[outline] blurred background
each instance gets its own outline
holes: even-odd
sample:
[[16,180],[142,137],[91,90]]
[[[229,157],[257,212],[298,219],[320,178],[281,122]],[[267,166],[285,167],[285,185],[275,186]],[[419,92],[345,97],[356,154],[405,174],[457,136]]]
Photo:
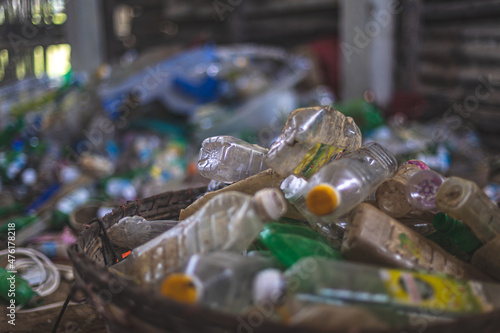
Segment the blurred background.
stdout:
[[65,248],[73,242],[82,224],[127,201],[207,182],[197,174],[196,163],[201,140],[213,135],[232,135],[267,148],[280,133],[289,113],[299,107],[329,105],[354,118],[363,133],[364,142],[375,141],[387,147],[401,162],[411,158],[420,159],[445,176],[454,175],[476,181],[497,203],[499,196],[500,152],[500,0],[355,0],[65,0],[5,0],[0,2],[0,218],[5,232],[7,223],[16,222],[18,244],[43,250],[48,238],[61,250],[47,249],[55,261],[67,262]]

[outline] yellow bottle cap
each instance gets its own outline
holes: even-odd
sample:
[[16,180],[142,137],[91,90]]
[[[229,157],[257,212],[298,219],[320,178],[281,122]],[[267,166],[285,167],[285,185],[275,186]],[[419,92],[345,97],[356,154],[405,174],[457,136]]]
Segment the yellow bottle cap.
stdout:
[[183,303],[193,304],[197,302],[198,296],[198,289],[195,282],[192,277],[184,274],[175,273],[168,276],[163,282],[161,286],[161,292],[163,296],[170,298]]
[[339,203],[339,196],[335,188],[328,184],[319,184],[311,189],[307,194],[306,199],[306,206],[313,214],[321,216],[330,214],[336,209]]

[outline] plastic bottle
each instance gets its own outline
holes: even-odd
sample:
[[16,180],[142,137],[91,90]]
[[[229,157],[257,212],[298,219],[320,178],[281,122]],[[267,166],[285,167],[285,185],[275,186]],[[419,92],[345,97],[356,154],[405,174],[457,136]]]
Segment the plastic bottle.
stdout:
[[420,210],[429,211],[437,211],[436,198],[439,187],[440,187],[445,179],[443,176],[436,172],[431,170],[423,170],[414,174],[408,179],[406,189],[406,197],[410,205]]
[[460,250],[464,252],[472,252],[481,246],[482,244],[467,226],[463,223],[441,212],[436,214],[433,221],[433,225],[436,230],[442,234],[456,246]]
[[471,262],[475,267],[479,269],[483,272],[493,277],[498,280],[500,280],[500,261],[498,255],[500,252],[500,235],[494,239],[483,246],[474,252]]
[[29,216],[19,216],[11,218],[8,220],[2,223],[0,227],[0,234],[7,234],[9,228],[8,225],[12,223],[16,224],[15,225],[15,231],[19,231],[27,226],[28,226],[37,220],[37,216],[31,215],[27,215]]
[[250,144],[244,141],[231,136],[217,136],[208,138],[203,141],[199,156],[197,167],[200,174],[205,177],[214,180],[229,183],[244,179],[268,168],[264,161],[268,150],[259,146]]
[[397,169],[397,161],[393,155],[377,143],[370,143],[353,152],[346,155],[340,159],[325,166],[306,183],[295,176],[285,179],[281,187],[289,199],[312,225],[317,223],[326,224],[333,222],[341,216],[347,213],[369,196],[383,181],[391,177]]
[[266,158],[267,165],[282,176],[287,176],[293,173],[306,178],[310,177],[329,161],[337,158],[345,151],[352,151],[360,147],[362,139],[360,130],[351,117],[344,116],[341,112],[327,106],[319,106],[294,110],[289,116],[282,132],[271,146]]
[[149,221],[141,216],[128,216],[121,219],[115,224],[111,226],[107,232],[114,245],[126,248],[132,249],[143,244],[175,226],[180,222],[176,221],[163,220],[155,221]]
[[132,276],[142,283],[155,283],[163,280],[165,276],[177,269],[187,261],[191,255],[198,253],[205,253],[219,250],[239,252],[244,251],[263,229],[265,221],[272,221],[277,219],[286,211],[286,202],[278,189],[268,188],[259,191],[253,196],[237,192],[225,192],[216,196],[209,201],[196,213],[159,236],[133,250],[127,259],[116,264],[112,268],[126,275]]
[[494,239],[500,232],[500,208],[492,202],[488,196],[480,189],[476,183],[457,177],[450,177],[443,182],[439,189],[435,200],[438,208],[443,212],[461,221],[467,225],[482,243],[486,243]]
[[287,268],[291,266],[300,259],[309,256],[316,256],[333,259],[341,259],[342,257],[339,251],[331,247],[324,238],[314,231],[305,226],[282,223],[267,223],[257,239],[259,244],[266,248],[283,266]]
[[0,218],[5,218],[11,216],[11,215],[20,213],[24,210],[25,206],[25,205],[19,202],[12,202],[14,203],[4,206],[0,207]]
[[4,299],[10,307],[12,301],[13,299],[16,306],[23,305],[36,305],[41,299],[38,294],[31,287],[28,282],[18,275],[10,272],[1,267],[0,268],[0,297]]
[[382,212],[370,204],[362,203],[352,212],[351,223],[344,237],[344,241],[341,248],[342,254],[346,259],[351,260],[397,268],[425,270],[432,273],[444,273],[456,278],[467,279],[476,279],[489,280],[486,276],[470,265],[457,259],[435,244]]
[[397,218],[405,216],[414,209],[407,200],[405,195],[407,182],[410,177],[421,170],[429,170],[428,166],[423,162],[416,160],[409,160],[400,166],[393,177],[385,181],[377,188],[376,195],[377,206],[378,206],[380,210],[392,217]]
[[196,303],[231,313],[241,313],[253,304],[253,281],[256,274],[261,271],[275,266],[272,259],[257,255],[245,256],[232,252],[212,252],[214,253],[192,255],[187,263],[179,273],[173,273],[166,277],[161,286],[161,294],[181,302],[192,304]]
[[500,308],[500,285],[491,283],[461,280],[439,275],[429,274],[421,272],[383,268],[344,261],[327,260],[319,261],[315,258],[303,258],[284,273],[274,269],[268,269],[263,271],[256,276],[256,280],[266,281],[268,288],[263,288],[264,292],[256,297],[258,301],[292,297],[318,302],[343,304],[376,305],[383,308],[410,313],[430,313],[441,316],[455,316],[488,312]]

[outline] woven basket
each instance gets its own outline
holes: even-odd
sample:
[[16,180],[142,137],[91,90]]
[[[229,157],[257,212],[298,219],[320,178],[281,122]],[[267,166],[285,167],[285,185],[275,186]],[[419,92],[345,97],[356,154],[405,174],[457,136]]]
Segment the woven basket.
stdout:
[[[110,332],[142,332],[233,332],[237,333],[272,332],[326,332],[309,328],[286,326],[266,319],[264,315],[236,316],[201,307],[182,304],[163,297],[156,291],[127,281],[110,271],[106,267],[116,260],[116,255],[106,240],[107,229],[125,216],[141,215],[147,219],[177,219],[180,211],[190,204],[206,191],[205,187],[172,192],[168,192],[141,200],[130,202],[118,208],[98,221],[94,220],[84,228],[78,239],[77,243],[70,248],[69,254],[74,267],[77,288],[85,293],[89,302],[104,319]],[[406,329],[388,330],[383,333],[408,333],[412,332],[425,333],[476,333],[483,332],[500,333],[500,311],[487,314],[463,318],[450,323],[433,325],[429,322],[416,320],[413,326]],[[373,333],[382,331],[352,329],[350,332],[368,332]],[[327,332],[342,332],[337,330]]]

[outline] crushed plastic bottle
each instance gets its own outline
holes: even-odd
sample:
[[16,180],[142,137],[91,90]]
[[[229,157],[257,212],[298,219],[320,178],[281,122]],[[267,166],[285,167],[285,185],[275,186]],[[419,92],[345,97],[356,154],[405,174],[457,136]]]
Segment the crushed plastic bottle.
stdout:
[[278,189],[268,188],[259,191],[254,196],[232,191],[219,194],[210,200],[196,213],[154,239],[134,249],[127,258],[111,267],[125,275],[132,276],[141,283],[158,283],[185,263],[191,255],[198,253],[205,253],[219,250],[239,252],[244,251],[263,229],[265,221],[272,221],[277,219],[286,212],[286,202]]
[[500,286],[494,283],[470,281],[455,279],[446,276],[406,270],[390,269],[344,261],[326,260],[320,261],[316,258],[303,258],[284,273],[274,269],[267,269],[258,274],[256,278],[267,281],[268,288],[259,296],[259,300],[266,300],[274,301],[278,298],[288,298],[295,297],[304,300],[334,304],[366,304],[410,313],[432,312],[439,316],[452,317],[468,314],[475,314],[489,312],[500,308]]
[[265,158],[268,150],[259,146],[250,144],[242,140],[229,136],[219,136],[208,138],[203,141],[198,160],[198,171],[202,176],[218,181],[230,183],[244,179],[266,169]]
[[346,259],[365,263],[382,265],[388,267],[424,270],[433,273],[444,273],[456,278],[465,279],[479,279],[486,280],[490,279],[470,265],[457,259],[438,246],[421,235],[413,231],[369,204],[362,202],[352,213],[351,224],[347,231],[341,248],[342,254]]
[[344,116],[341,112],[327,106],[296,109],[289,116],[282,132],[271,146],[265,160],[268,166],[282,176],[287,176],[293,173],[302,177],[309,178],[328,162],[338,158],[344,151],[349,152],[360,147],[362,138],[360,130],[351,117]]
[[364,200],[384,181],[394,174],[397,168],[397,162],[394,156],[383,147],[376,143],[369,143],[359,149],[346,155],[340,159],[325,166],[307,182],[295,176],[290,176],[282,182],[281,188],[284,192],[286,197],[304,216],[313,226],[318,223],[323,224],[328,224],[333,222],[341,216],[347,213]]
[[275,267],[274,261],[270,258],[257,255],[245,256],[232,252],[212,252],[214,253],[192,255],[186,265],[179,272],[171,274],[162,282],[161,291],[162,295],[189,304],[200,304],[230,313],[241,313],[253,304],[253,284],[255,275],[264,269]]
[[460,220],[468,226],[481,242],[486,243],[494,239],[500,232],[500,208],[490,200],[490,198],[480,189],[476,183],[457,177],[450,177],[443,182],[439,189],[435,200],[438,208],[443,212],[456,219]]
[[421,170],[429,170],[428,166],[423,162],[415,160],[409,160],[400,166],[393,177],[385,181],[377,188],[376,195],[377,206],[378,206],[380,210],[392,217],[397,218],[405,216],[415,208],[407,201],[405,194],[407,182],[410,177]]

